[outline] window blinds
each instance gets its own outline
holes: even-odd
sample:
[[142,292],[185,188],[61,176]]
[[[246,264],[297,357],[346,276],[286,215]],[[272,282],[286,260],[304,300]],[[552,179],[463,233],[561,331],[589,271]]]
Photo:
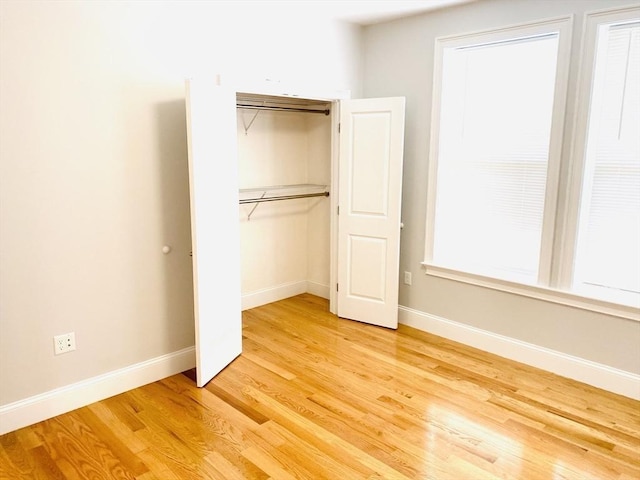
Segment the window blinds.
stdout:
[[463,271],[531,284],[537,283],[540,252],[558,46],[558,34],[549,34],[464,48],[447,48],[443,53],[443,70],[437,169],[437,180],[433,250],[433,264]]

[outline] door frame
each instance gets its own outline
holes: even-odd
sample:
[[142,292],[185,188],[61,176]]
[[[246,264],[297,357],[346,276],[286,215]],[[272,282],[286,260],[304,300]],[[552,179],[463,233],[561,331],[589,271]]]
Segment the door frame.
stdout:
[[331,135],[331,167],[330,224],[330,264],[329,287],[329,311],[336,316],[338,313],[338,260],[339,230],[338,226],[339,220],[338,212],[339,204],[339,175],[340,157],[339,153],[340,147],[339,133],[340,125],[340,100],[335,100],[332,102]]

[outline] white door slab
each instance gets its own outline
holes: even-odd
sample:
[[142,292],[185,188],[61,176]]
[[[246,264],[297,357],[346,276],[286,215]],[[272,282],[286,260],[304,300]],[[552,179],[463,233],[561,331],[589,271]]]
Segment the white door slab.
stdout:
[[201,388],[242,352],[242,335],[238,208],[237,145],[235,91],[216,85],[215,81],[207,79],[187,80],[186,95],[192,240],[197,384]]
[[390,328],[397,328],[398,310],[399,256],[401,214],[401,202],[405,99],[401,97],[394,98],[343,100],[340,107],[340,141],[338,247],[338,316]]

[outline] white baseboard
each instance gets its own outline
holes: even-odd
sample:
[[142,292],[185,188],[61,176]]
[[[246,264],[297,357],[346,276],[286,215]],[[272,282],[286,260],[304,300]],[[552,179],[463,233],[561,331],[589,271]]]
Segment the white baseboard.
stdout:
[[318,296],[329,299],[329,287],[314,282],[304,281],[299,281],[280,285],[242,295],[242,311],[254,308],[281,300],[304,293],[311,293]]
[[307,281],[300,281],[280,285],[242,295],[242,311],[264,305],[307,292]]
[[[640,375],[635,374],[493,333],[405,307],[399,306],[399,323],[406,325],[545,370],[640,401]],[[0,435],[70,411],[187,370],[195,366],[195,347],[189,347],[182,350],[168,354],[9,404],[0,406]],[[326,298],[328,297],[328,287],[303,281],[250,295],[252,301],[271,298],[267,303],[307,292]],[[243,309],[247,308],[243,297]]]
[[307,283],[307,288],[306,292],[328,300],[330,297],[329,286],[309,281]]
[[532,366],[618,394],[640,400],[640,375],[618,369],[553,350],[531,344],[476,328],[423,312],[400,306],[399,311],[399,323],[458,342],[513,360]]
[[189,347],[184,349],[85,380],[24,399],[0,407],[0,435],[56,416],[144,385],[190,369],[195,367],[195,347]]

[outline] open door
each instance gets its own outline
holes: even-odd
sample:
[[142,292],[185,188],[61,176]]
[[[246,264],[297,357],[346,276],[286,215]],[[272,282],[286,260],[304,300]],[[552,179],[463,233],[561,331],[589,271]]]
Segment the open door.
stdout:
[[340,106],[338,256],[338,316],[390,328],[397,328],[398,318],[398,297],[401,199],[405,97],[390,98],[349,100],[341,101]]
[[241,353],[242,342],[241,298],[238,209],[237,155],[235,90],[225,89],[209,79],[187,80],[186,98],[192,241],[197,385],[201,388]]

